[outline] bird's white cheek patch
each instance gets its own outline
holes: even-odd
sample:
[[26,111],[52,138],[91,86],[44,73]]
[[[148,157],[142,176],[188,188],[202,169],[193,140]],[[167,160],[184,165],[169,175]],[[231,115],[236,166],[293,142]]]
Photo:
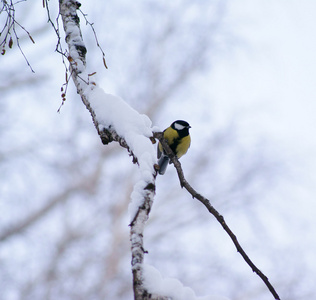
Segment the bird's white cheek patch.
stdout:
[[175,129],[180,130],[184,129],[186,127],[180,124],[176,123],[174,125]]

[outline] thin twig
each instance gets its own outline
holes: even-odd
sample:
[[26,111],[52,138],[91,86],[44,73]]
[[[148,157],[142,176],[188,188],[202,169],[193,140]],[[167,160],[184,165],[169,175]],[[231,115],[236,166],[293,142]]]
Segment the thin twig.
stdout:
[[68,87],[69,80],[72,76],[72,72],[68,66],[68,62],[69,62],[71,66],[71,58],[68,51],[63,49],[63,47],[61,41],[60,28],[59,21],[61,17],[60,12],[59,11],[54,23],[52,19],[50,12],[48,0],[43,0],[43,8],[45,8],[47,13],[47,21],[52,27],[56,35],[57,39],[56,48],[55,46],[55,51],[61,55],[63,66],[64,64],[65,71],[65,75],[66,79],[61,88],[61,93],[62,101],[57,111],[59,113],[66,100],[67,91]]
[[[25,1],[18,1],[14,4],[12,0],[10,1],[4,1],[2,2],[3,4],[0,10],[0,14],[4,11],[7,15],[6,22],[5,22],[0,34],[1,35],[5,32],[6,32],[3,39],[0,44],[0,47],[2,47],[2,53],[0,54],[4,55],[6,51],[5,49],[7,42],[10,49],[11,48],[12,48],[13,43],[12,34],[13,33],[14,38],[15,36],[16,43],[27,64],[33,73],[34,73],[34,71],[25,54],[19,42],[19,36],[17,32],[16,31],[16,25],[22,29],[28,36],[33,43],[35,43],[34,40],[31,35],[20,23],[16,21],[15,16],[15,5],[19,3]],[[9,41],[8,43],[8,39],[9,37]]]
[[174,165],[177,171],[180,182],[181,187],[183,187],[195,198],[200,201],[217,220],[223,228],[227,233],[233,242],[237,250],[252,270],[254,272],[261,278],[269,290],[276,300],[280,300],[279,296],[272,285],[269,281],[267,277],[259,270],[246,253],[241,246],[238,241],[236,236],[229,227],[226,223],[223,216],[212,206],[209,200],[200,194],[186,181],[181,165],[179,161],[169,146],[167,142],[163,137],[163,133],[159,132],[155,132],[154,137],[158,139],[161,143],[165,151]]
[[99,48],[103,56],[103,63],[106,69],[108,69],[105,59],[105,53],[102,48],[100,44],[99,43],[96,32],[93,25],[95,24],[90,22],[89,22],[87,18],[87,14],[86,14],[79,8],[78,10],[80,11],[84,18],[86,22],[86,25],[89,25],[91,29],[93,32],[95,39],[97,47]]

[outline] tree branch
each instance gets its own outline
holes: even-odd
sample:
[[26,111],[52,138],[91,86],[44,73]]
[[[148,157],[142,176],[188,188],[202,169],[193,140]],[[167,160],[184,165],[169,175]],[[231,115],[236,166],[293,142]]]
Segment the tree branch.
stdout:
[[[72,78],[77,89],[77,93],[81,96],[82,101],[91,114],[93,122],[104,145],[116,140],[122,147],[126,148],[132,157],[134,163],[138,163],[141,167],[139,158],[131,151],[131,147],[123,137],[119,135],[113,126],[104,127],[98,120],[95,112],[89,101],[89,94],[85,92],[94,86],[94,82],[91,83],[83,77],[90,78],[84,73],[86,62],[86,48],[82,38],[77,11],[80,7],[80,3],[74,0],[60,0],[60,14],[62,18],[64,30],[66,35],[66,42],[68,45],[69,51],[68,62],[69,60]],[[135,300],[152,299],[165,299],[158,295],[152,295],[144,288],[143,281],[144,281],[143,270],[144,253],[146,253],[143,246],[143,236],[145,223],[147,222],[152,205],[155,193],[155,185],[156,171],[152,165],[152,178],[148,181],[148,172],[140,182],[142,187],[137,191],[142,204],[138,206],[137,212],[130,225],[131,229],[130,234],[132,258],[131,262],[132,266],[134,294]],[[135,185],[134,191],[137,189]]]
[[174,165],[177,171],[181,187],[186,189],[193,197],[200,201],[217,220],[223,228],[227,233],[233,242],[237,250],[252,270],[254,272],[261,278],[269,290],[276,300],[280,300],[279,296],[272,285],[269,281],[267,277],[260,271],[248,256],[239,243],[235,234],[234,234],[226,223],[223,216],[212,206],[209,200],[200,194],[186,181],[181,165],[179,161],[169,146],[167,142],[163,137],[163,132],[155,132],[154,137],[160,141],[165,151]]
[[[25,54],[23,51],[19,41],[20,38],[18,34],[16,29],[16,25],[22,29],[28,36],[29,38],[32,42],[34,44],[35,42],[31,35],[29,31],[28,31],[18,22],[17,21],[15,17],[15,5],[22,1],[19,1],[15,2],[14,4],[12,0],[8,1],[2,1],[2,7],[0,7],[0,13],[5,12],[7,16],[3,26],[0,32],[0,36],[4,36],[0,42],[0,47],[2,47],[1,53],[3,56],[6,52],[5,48],[8,43],[9,48],[11,49],[13,45],[13,41],[12,36],[14,36],[17,45],[27,64],[33,73],[34,73],[34,71]],[[9,37],[9,42],[8,40]]]
[[130,225],[131,227],[130,235],[131,239],[132,263],[131,261],[132,267],[133,278],[134,300],[140,300],[153,299],[149,293],[143,288],[144,284],[143,283],[144,278],[143,275],[143,270],[144,254],[147,253],[144,248],[143,243],[143,237],[144,227],[148,219],[150,211],[152,206],[153,200],[155,193],[155,185],[149,184],[145,189],[146,193],[144,199],[145,200],[143,204],[139,209],[134,219]]

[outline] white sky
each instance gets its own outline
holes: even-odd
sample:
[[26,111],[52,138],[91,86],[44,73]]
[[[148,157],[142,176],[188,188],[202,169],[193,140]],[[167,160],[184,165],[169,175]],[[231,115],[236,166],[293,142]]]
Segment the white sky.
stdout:
[[216,100],[219,117],[232,113],[245,113],[248,117],[244,125],[248,134],[262,132],[278,144],[281,150],[301,161],[308,170],[310,178],[316,183],[315,173],[316,169],[316,145],[315,132],[316,122],[315,118],[316,106],[316,1],[278,1],[266,0],[258,1],[244,0],[242,1],[231,1],[228,7],[229,13],[226,21],[243,43],[237,52],[225,54],[219,63],[215,64],[211,77],[212,92]]
[[[236,96],[236,107],[243,105],[262,107],[268,113],[272,124],[271,128],[264,125],[268,129],[273,129],[268,133],[275,133],[291,139],[293,135],[299,139],[302,132],[309,132],[314,122],[313,113],[316,107],[314,99],[316,95],[316,37],[315,33],[316,27],[316,1],[287,1],[286,5],[280,1],[246,1],[238,1],[238,6],[230,9],[229,19],[232,23],[238,36],[244,37],[246,52],[244,47],[232,58],[225,57],[221,64],[216,65],[217,69],[213,71],[218,82],[214,82],[214,88],[218,87],[216,93],[220,96],[222,101],[233,103],[230,99],[232,94]],[[312,3],[314,7],[304,6],[297,5],[298,2],[307,3]],[[244,8],[251,3],[257,5],[249,5],[247,12]],[[308,139],[307,143],[316,144],[312,140]],[[246,2],[243,6],[242,2]]]
[[[314,270],[316,262],[315,249],[316,225],[315,217],[316,203],[316,140],[315,136],[316,120],[316,1],[307,1],[265,0],[259,1],[244,0],[230,2],[226,24],[231,28],[241,43],[233,53],[228,51],[214,64],[209,84],[212,96],[216,104],[216,115],[219,120],[227,120],[227,115],[244,114],[242,134],[246,142],[254,137],[262,136],[271,144],[278,156],[283,159],[289,172],[283,176],[290,179],[273,198],[262,204],[267,213],[272,215],[266,219],[271,228],[271,232],[277,236],[277,240],[286,247],[296,248],[299,258],[304,252],[301,263]],[[277,208],[283,215],[284,223],[273,220],[273,211]]]

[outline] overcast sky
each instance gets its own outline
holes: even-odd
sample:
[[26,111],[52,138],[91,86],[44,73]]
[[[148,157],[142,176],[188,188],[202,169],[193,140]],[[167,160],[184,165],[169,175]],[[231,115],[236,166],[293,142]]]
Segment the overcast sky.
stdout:
[[252,130],[254,134],[262,133],[268,137],[270,141],[274,141],[279,150],[283,152],[285,157],[289,156],[290,161],[306,175],[306,180],[310,181],[310,191],[315,192],[316,178],[316,143],[315,134],[316,120],[315,116],[316,104],[316,2],[311,0],[307,1],[259,1],[244,0],[240,1],[231,1],[228,7],[227,23],[234,31],[242,44],[234,53],[225,53],[214,66],[211,83],[219,114],[225,115],[234,112],[243,113],[247,116],[245,120],[245,130],[249,135]]
[[[236,44],[233,51],[229,48],[220,53],[214,61],[209,78],[204,79],[207,83],[204,90],[212,100],[212,115],[220,122],[226,122],[231,117],[241,114],[242,139],[247,143],[259,136],[266,140],[278,156],[284,159],[289,172],[284,175],[290,178],[280,188],[279,194],[273,198],[291,222],[290,227],[284,227],[284,238],[301,245],[312,266],[316,267],[315,241],[316,221],[315,215],[316,207],[316,141],[315,137],[316,119],[316,0],[228,0],[224,24]],[[59,82],[56,89],[56,80],[48,83],[60,98],[59,87],[63,81],[56,70]],[[39,75],[41,61],[31,55],[29,57]],[[56,40],[50,40],[45,50],[53,52]],[[56,114],[50,118],[53,129],[55,120],[64,117]],[[24,107],[30,111],[29,117],[34,116],[33,107]],[[41,7],[42,17],[46,23],[45,13]],[[292,228],[296,234],[292,237]],[[63,77],[62,64],[60,70]],[[196,134],[193,127],[191,132]],[[8,64],[13,63],[9,59]]]

